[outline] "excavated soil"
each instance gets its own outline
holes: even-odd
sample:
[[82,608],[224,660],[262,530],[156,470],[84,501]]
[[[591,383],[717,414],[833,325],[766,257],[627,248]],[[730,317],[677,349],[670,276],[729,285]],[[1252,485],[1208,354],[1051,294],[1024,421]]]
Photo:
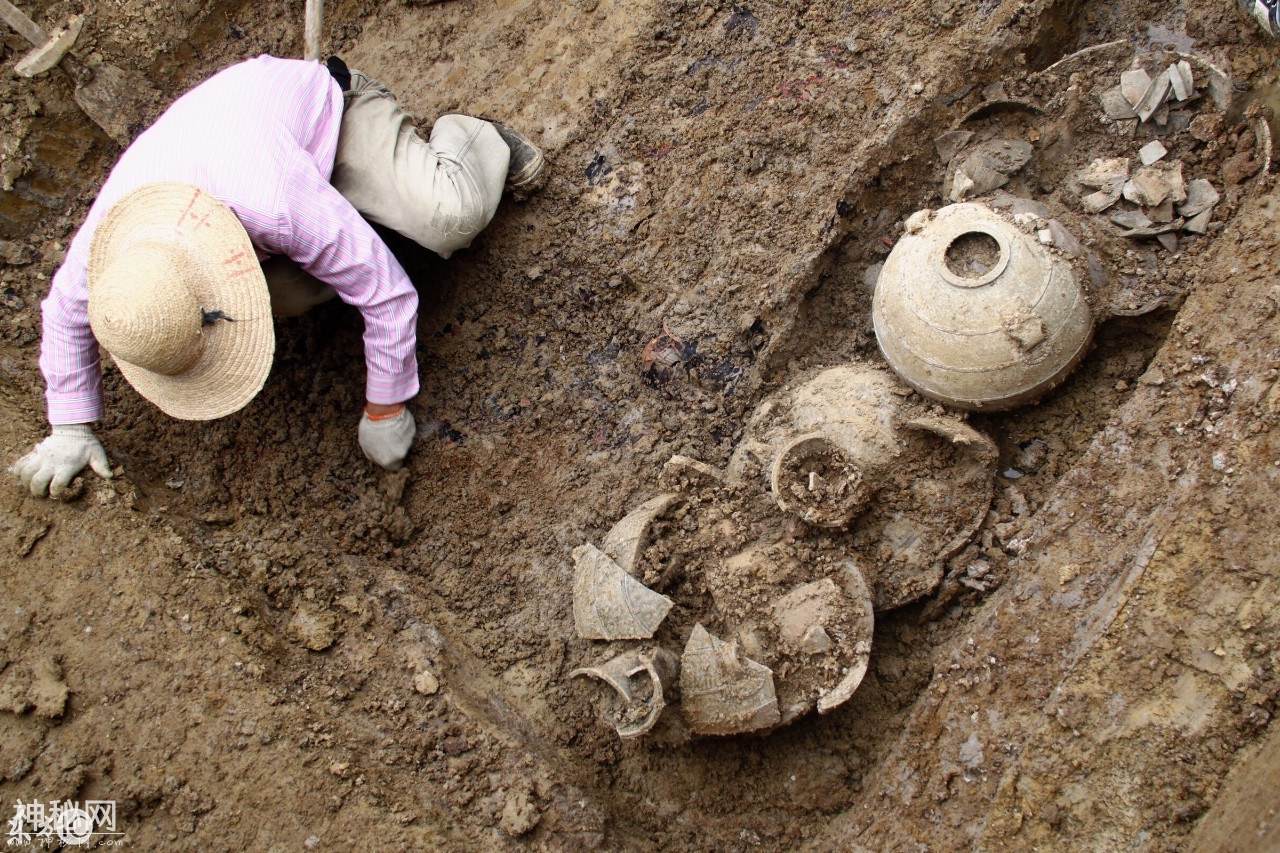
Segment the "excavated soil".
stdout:
[[[1229,0],[798,2],[741,3],[523,0],[377,3],[328,3],[328,49],[387,84],[418,117],[463,111],[511,122],[546,146],[550,178],[530,201],[505,204],[476,246],[446,262],[389,237],[420,288],[418,438],[406,472],[375,472],[354,441],[363,384],[360,316],[338,303],[279,325],[275,367],[263,392],[242,412],[208,424],[167,420],[108,369],[102,438],[118,474],[63,504],[31,499],[10,479],[0,495],[0,801],[116,800],[123,842],[144,849],[536,848],[541,849],[1195,849],[1202,825],[1223,825],[1225,779],[1263,745],[1280,695],[1280,500],[1280,287],[1276,286],[1279,198],[1249,104],[1276,105],[1279,49]],[[676,453],[724,467],[758,404],[776,390],[841,362],[881,363],[869,317],[875,272],[914,211],[943,204],[945,169],[932,140],[963,125],[983,137],[1027,140],[1034,158],[1005,188],[1081,220],[1068,177],[1096,157],[1132,156],[1153,135],[1223,195],[1207,235],[1184,235],[1174,253],[1149,240],[1126,242],[1100,216],[1080,233],[1120,291],[1105,319],[1077,370],[1038,405],[967,418],[1001,448],[994,502],[980,529],[917,602],[877,613],[869,673],[849,703],[762,736],[618,741],[596,686],[568,674],[607,656],[572,628],[572,553],[661,489],[662,465]],[[65,75],[0,79],[0,448],[13,460],[44,434],[38,301],[119,148],[76,110]],[[300,54],[302,4],[129,0],[91,6],[78,57],[145,73],[167,101],[227,64],[261,53]],[[1232,74],[1229,108],[1194,138],[1176,123],[1132,133],[1100,124],[1097,94],[1117,82],[1109,59],[1054,71],[1061,57],[1106,42],[1193,53]],[[62,1],[24,6],[47,26],[81,8]],[[799,525],[795,547],[812,549],[824,534]],[[7,35],[0,61],[10,68],[23,47]]]

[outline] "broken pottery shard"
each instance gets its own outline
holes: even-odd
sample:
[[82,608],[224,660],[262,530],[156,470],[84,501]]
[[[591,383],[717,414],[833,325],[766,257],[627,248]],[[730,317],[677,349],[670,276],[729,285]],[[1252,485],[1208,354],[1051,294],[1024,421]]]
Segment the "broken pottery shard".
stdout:
[[[874,628],[874,611],[871,592],[861,571],[851,562],[846,562],[842,568],[843,588],[849,599],[857,603],[861,608],[857,633],[853,638],[842,638],[847,645],[852,640],[853,658],[836,685],[821,696],[817,704],[818,714],[825,714],[849,700],[860,685],[868,669]],[[979,435],[973,429],[963,424],[959,430]],[[998,452],[992,443],[984,438],[991,447],[993,461]]]
[[1050,219],[1047,228],[1050,234],[1052,244],[1071,257],[1079,257],[1083,255],[1083,247],[1077,238],[1072,234],[1057,219]]
[[1001,113],[1012,113],[1021,112],[1037,114],[1043,114],[1044,110],[1037,104],[1029,100],[1014,98],[1005,98],[996,100],[987,100],[981,103],[962,116],[956,126],[966,125],[970,122],[989,117]]
[[1002,190],[993,194],[986,202],[992,207],[1015,215],[1027,213],[1043,219],[1050,219],[1050,212],[1045,205],[1037,201],[1012,195]]
[[706,463],[677,453],[662,466],[662,474],[658,474],[658,483],[665,489],[673,489],[677,492],[683,492],[687,489],[706,488],[715,488],[724,481],[724,473]]
[[1118,182],[1109,189],[1098,191],[1085,196],[1081,200],[1085,210],[1091,213],[1101,213],[1116,203],[1120,198],[1124,182]]
[[682,489],[686,486],[714,486],[722,482],[724,478],[722,473],[707,463],[685,456],[677,454],[665,463],[660,476],[660,483],[666,488]]
[[[1120,197],[1130,173],[1129,160],[1125,158],[1096,159],[1071,178],[1077,192],[1082,194],[1081,202],[1087,212],[1100,213],[1113,205]],[[1099,191],[1085,195],[1081,188],[1091,188]]]
[[1134,228],[1124,232],[1120,236],[1136,239],[1142,239],[1156,237],[1162,234],[1180,230],[1185,222],[1180,218],[1168,223],[1154,223],[1147,226]]
[[1130,173],[1129,160],[1125,158],[1105,158],[1095,160],[1086,167],[1075,174],[1071,180],[1083,187],[1096,188],[1108,187],[1118,181],[1122,182],[1128,179]]
[[1143,207],[1155,207],[1171,194],[1171,188],[1163,170],[1148,166],[1140,168],[1124,186],[1123,191],[1124,198]]
[[801,651],[807,654],[813,655],[826,653],[832,649],[834,645],[829,635],[821,625],[812,625],[805,633],[801,639],[799,645]]
[[1201,213],[1214,207],[1220,201],[1220,196],[1209,180],[1197,179],[1190,182],[1187,187],[1187,196],[1185,201],[1178,205],[1178,212],[1185,217],[1195,217]]
[[574,622],[579,636],[585,639],[615,640],[620,639],[646,639],[651,637],[672,607],[671,599],[648,588],[627,573],[605,553],[589,544],[576,548],[573,554],[576,565],[573,599]]
[[[952,445],[962,448],[983,468],[991,468],[997,463],[999,451],[994,442],[986,435],[961,420],[933,415],[926,415],[905,421],[902,425],[907,429],[931,432],[948,440]],[[845,567],[847,573],[857,578],[861,578],[861,572],[851,563]]]
[[618,564],[625,572],[630,573],[634,571],[639,556],[647,546],[649,541],[649,533],[652,523],[680,498],[677,494],[670,493],[660,495],[644,503],[629,513],[614,525],[606,535],[602,544],[602,550]]
[[1158,140],[1153,140],[1141,148],[1138,153],[1140,160],[1144,166],[1148,166],[1158,161],[1165,156],[1167,150],[1163,144]]
[[1144,122],[1150,119],[1165,103],[1171,89],[1170,75],[1167,70],[1157,76],[1141,99],[1134,107],[1139,119]]
[[952,130],[935,138],[934,144],[940,159],[944,164],[949,163],[975,135],[973,131],[963,130]]
[[825,624],[830,622],[839,604],[841,593],[834,581],[828,578],[798,586],[774,602],[772,609],[780,643],[784,648],[792,651],[802,649],[802,645],[813,628],[825,628]]
[[1144,69],[1132,69],[1121,74],[1120,89],[1125,98],[1135,109],[1150,87],[1152,82],[1150,77]]
[[979,156],[993,169],[1003,174],[1012,174],[1024,166],[1030,159],[1034,150],[1031,144],[1023,140],[1011,139],[995,139],[984,143],[975,149],[975,154]]
[[775,725],[780,722],[781,717],[774,687],[772,670],[741,655],[737,642],[726,643],[709,634],[699,622],[694,628],[681,658],[681,689],[683,713],[692,730],[699,734],[726,735],[755,731]]
[[1104,113],[1107,117],[1116,120],[1132,119],[1136,117],[1133,106],[1118,87],[1102,92],[1099,97]]
[[1030,159],[1034,150],[1030,143],[1022,140],[1006,139],[993,139],[979,145],[960,159],[952,173],[947,195],[953,201],[980,196],[1000,187],[1007,183],[1009,175],[1021,169]]
[[1164,167],[1165,178],[1169,188],[1169,198],[1178,205],[1186,200],[1186,183],[1182,172],[1183,166],[1182,161],[1176,161]]
[[953,201],[959,201],[966,198],[980,196],[1007,183],[1007,176],[992,169],[980,160],[975,160],[971,162],[967,161],[956,168],[952,174],[951,187],[948,197]]
[[598,666],[580,668],[570,673],[570,678],[582,676],[600,680],[612,688],[618,700],[609,720],[621,738],[628,739],[643,735],[653,728],[666,705],[666,699],[680,670],[680,663],[674,654],[660,647],[650,652],[626,652]]
[[883,267],[883,263],[876,263],[866,268],[863,272],[861,279],[864,287],[868,293],[873,293],[881,271]]
[[1172,198],[1166,198],[1161,204],[1153,208],[1149,208],[1146,212],[1153,223],[1166,223],[1170,222],[1175,218],[1174,211],[1174,202]]
[[1185,60],[1181,60],[1175,64],[1169,66],[1169,73],[1174,96],[1180,101],[1185,101],[1195,94],[1192,70],[1190,64]]
[[[975,494],[990,496],[999,454],[996,444],[986,435],[961,420],[933,415],[927,415],[904,422],[906,429],[927,431],[944,438],[962,451],[981,474],[981,478],[974,487]],[[971,541],[984,522],[990,503],[990,497],[983,497],[973,502],[971,520],[957,530],[955,535],[936,555],[939,564],[948,559]],[[863,600],[857,590],[859,583],[865,587],[865,581],[855,564],[849,563],[845,568],[847,594],[856,601]],[[868,643],[871,631],[871,617],[869,609],[866,618]]]
[[1199,234],[1203,235],[1207,233],[1209,223],[1213,212],[1212,207],[1199,213],[1187,219],[1184,225],[1184,230],[1190,233]]

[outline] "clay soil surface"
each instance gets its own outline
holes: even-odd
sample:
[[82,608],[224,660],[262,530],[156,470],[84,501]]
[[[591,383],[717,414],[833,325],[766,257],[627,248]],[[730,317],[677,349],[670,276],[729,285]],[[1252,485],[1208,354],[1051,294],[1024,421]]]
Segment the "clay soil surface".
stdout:
[[[328,5],[327,49],[387,84],[423,123],[452,110],[505,120],[539,140],[550,158],[548,183],[528,202],[506,202],[476,245],[447,262],[392,240],[420,290],[418,438],[405,472],[380,474],[362,458],[354,436],[364,382],[359,314],[337,303],[279,325],[275,366],[265,389],[242,413],[210,423],[165,419],[109,367],[102,438],[118,474],[109,483],[89,476],[73,502],[42,502],[0,481],[0,802],[115,799],[122,840],[141,850],[452,849],[1192,849],[1225,802],[1229,776],[1265,743],[1280,693],[1280,285],[1276,285],[1280,200],[1255,123],[1275,101],[1280,50],[1229,0],[939,0],[726,3],[636,0],[336,0]],[[1229,101],[1196,135],[1172,125],[1158,133],[1192,178],[1208,178],[1223,196],[1208,234],[1182,237],[1175,252],[1087,224],[1106,281],[1122,283],[1156,310],[1102,320],[1079,368],[1038,405],[967,418],[1001,449],[991,512],[914,601],[877,612],[869,673],[849,703],[757,737],[617,739],[602,692],[568,674],[606,654],[573,631],[571,553],[660,491],[661,468],[676,453],[725,467],[760,401],[837,363],[882,364],[869,315],[874,274],[915,210],[943,205],[944,166],[932,140],[957,127],[1031,142],[1033,159],[1005,188],[1067,218],[1080,213],[1068,176],[1096,157],[1130,156],[1155,133],[1102,124],[1098,94],[1119,80],[1105,56],[1056,74],[1053,63],[1086,47],[1117,41],[1136,51],[1187,51],[1230,74]],[[61,73],[26,81],[6,73],[0,84],[0,449],[10,462],[46,433],[38,364],[39,306],[65,247],[120,149],[79,114]],[[92,4],[77,55],[143,73],[161,93],[150,114],[217,69],[261,53],[300,55],[302,3],[121,0]],[[81,6],[28,0],[23,8],[49,27]],[[822,530],[797,525],[798,551],[831,547]],[[0,62],[8,70],[24,48],[7,34]],[[1036,109],[979,109],[990,100],[1031,101]]]

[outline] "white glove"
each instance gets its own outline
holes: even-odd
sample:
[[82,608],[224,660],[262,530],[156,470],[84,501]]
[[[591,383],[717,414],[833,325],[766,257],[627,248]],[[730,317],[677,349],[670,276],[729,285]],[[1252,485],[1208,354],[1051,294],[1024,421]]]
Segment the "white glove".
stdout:
[[35,497],[44,497],[47,492],[52,498],[60,498],[66,486],[88,464],[94,472],[105,479],[110,479],[111,473],[106,452],[88,424],[53,425],[51,435],[35,446],[33,450],[15,463],[9,470],[16,475]]
[[400,469],[416,433],[415,421],[408,409],[404,408],[398,414],[378,420],[371,419],[367,413],[363,414],[358,429],[359,443],[366,457],[371,461],[388,470],[393,471]]

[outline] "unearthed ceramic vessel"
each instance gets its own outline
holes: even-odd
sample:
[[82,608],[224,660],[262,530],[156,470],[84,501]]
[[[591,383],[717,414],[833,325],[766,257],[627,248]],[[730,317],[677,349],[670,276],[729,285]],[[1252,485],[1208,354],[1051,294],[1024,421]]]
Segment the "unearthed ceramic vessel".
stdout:
[[[724,473],[688,457],[673,457],[662,473],[668,491],[637,506],[604,535],[600,550],[589,544],[576,549],[575,619],[580,637],[615,639],[653,636],[667,646],[688,637],[680,666],[678,696],[686,735],[761,734],[812,712],[827,713],[851,699],[868,671],[876,608],[896,607],[935,589],[944,560],[967,542],[989,507],[997,451],[991,441],[959,419],[927,410],[887,369],[850,364],[825,371],[794,387],[783,389],[759,407]],[[650,732],[662,709],[652,699],[657,689],[638,658],[623,657],[604,665],[574,672],[608,682],[623,704],[606,713],[623,738]],[[796,517],[824,531],[817,536],[797,535]],[[662,685],[662,701],[672,701],[671,685]],[[675,729],[665,725],[654,737],[669,737]]]
[[666,705],[666,699],[680,670],[680,661],[670,652],[660,647],[648,652],[632,651],[621,654],[598,666],[581,668],[570,673],[570,678],[579,676],[594,678],[611,686],[616,702],[608,711],[610,722],[622,738],[629,739],[645,734],[653,728]]
[[849,533],[853,544],[871,559],[860,563],[869,570],[877,609],[902,605],[932,590],[941,577],[941,563],[966,543],[983,520],[991,499],[998,451],[990,439],[956,417],[925,414],[904,398],[904,388],[888,370],[864,365],[847,365],[826,370],[794,389],[784,389],[758,408],[728,466],[727,481],[753,488],[757,471],[768,474],[768,485],[779,508],[811,525]]
[[1064,379],[1084,355],[1093,333],[1093,315],[1070,259],[1039,243],[1035,233],[1026,233],[1010,218],[981,203],[966,203],[919,212],[908,219],[906,232],[887,258],[874,293],[872,318],[880,350],[898,375],[924,396],[961,408],[1002,410],[1033,402]]
[[814,567],[783,544],[753,547],[723,560],[709,569],[704,582],[712,597],[723,635],[737,643],[745,656],[771,670],[778,711],[778,724],[784,725],[812,711],[827,713],[851,698],[868,670],[874,627],[872,595],[861,572],[851,560],[825,568],[814,581]]

